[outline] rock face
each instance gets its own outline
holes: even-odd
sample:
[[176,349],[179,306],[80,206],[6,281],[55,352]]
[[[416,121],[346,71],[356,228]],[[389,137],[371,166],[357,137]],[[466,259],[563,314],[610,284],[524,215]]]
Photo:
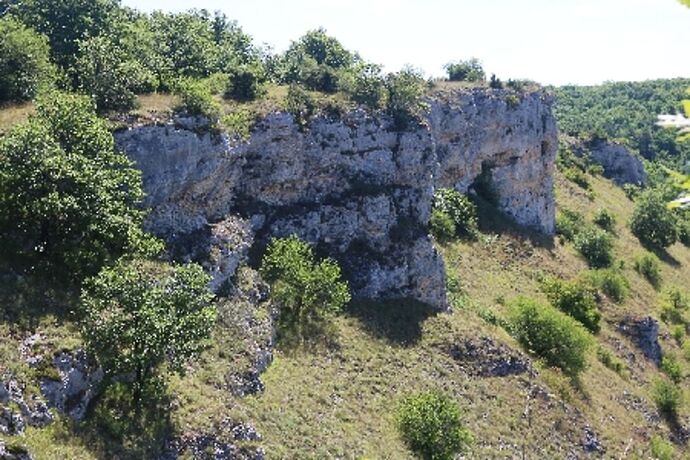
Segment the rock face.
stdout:
[[[145,205],[152,209],[147,228],[173,245],[194,235],[207,235],[201,246],[220,249],[227,243],[238,246],[215,250],[214,287],[220,287],[252,247],[261,248],[271,238],[294,234],[315,245],[319,253],[333,257],[341,264],[355,298],[411,298],[446,309],[444,263],[434,248],[427,229],[435,187],[454,187],[466,191],[481,174],[489,179],[496,192],[500,208],[520,223],[550,234],[554,229],[554,205],[552,174],[557,144],[557,132],[548,97],[538,92],[523,95],[519,105],[507,104],[505,91],[476,90],[471,92],[452,92],[431,101],[427,122],[407,132],[396,132],[389,117],[356,110],[336,119],[317,117],[303,131],[287,113],[273,113],[258,123],[247,143],[235,142],[224,135],[200,134],[175,125],[137,127],[115,133],[117,144],[142,170],[147,197]],[[234,222],[228,231],[227,220]]]
[[588,154],[593,162],[602,166],[604,170],[604,176],[614,181],[617,185],[621,186],[627,184],[642,186],[647,183],[647,173],[640,158],[632,152],[625,146],[618,143],[598,140],[592,142],[586,143],[583,148],[574,150],[580,155]]
[[16,380],[9,378],[6,383],[0,380],[0,433],[6,435],[17,435],[23,433],[27,426],[43,427],[53,422],[53,417],[44,401],[36,395],[28,396],[24,395],[24,389],[20,383]]
[[651,317],[643,318],[628,318],[620,323],[618,328],[623,333],[629,336],[644,355],[648,359],[654,362],[655,364],[660,365],[662,356],[662,351],[658,339],[659,326],[658,321]]

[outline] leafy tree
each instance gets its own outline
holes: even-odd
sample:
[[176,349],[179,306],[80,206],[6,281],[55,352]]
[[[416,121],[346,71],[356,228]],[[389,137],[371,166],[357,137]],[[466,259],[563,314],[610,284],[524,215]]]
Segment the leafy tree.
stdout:
[[397,128],[403,130],[408,128],[414,121],[418,120],[421,115],[427,106],[423,99],[425,92],[425,83],[419,71],[408,67],[396,73],[389,74],[386,80],[387,98],[387,111],[393,118]]
[[29,100],[35,96],[41,87],[46,86],[54,79],[54,70],[49,61],[50,49],[46,38],[40,35],[11,16],[0,19],[0,102]]
[[123,112],[129,111],[136,106],[136,90],[149,89],[155,84],[151,81],[154,77],[148,71],[136,61],[130,60],[124,51],[116,45],[106,36],[100,36],[80,42],[80,52],[75,65],[77,87],[79,91],[92,97],[99,111],[103,112],[112,110]]
[[478,231],[478,222],[477,209],[468,196],[461,193],[453,189],[446,188],[442,188],[435,191],[433,204],[434,210],[440,211],[449,217],[454,225],[456,235],[466,238],[476,238]]
[[342,75],[341,85],[344,90],[354,102],[365,105],[373,109],[377,109],[381,107],[385,97],[385,82],[381,74],[381,68],[379,65],[361,62],[356,64],[347,72]]
[[631,218],[630,225],[632,233],[639,239],[642,244],[653,247],[662,248],[670,246],[676,242],[678,237],[678,232],[676,220],[672,210],[667,207],[666,201],[658,191],[651,190],[642,194],[636,201],[635,209]]
[[467,448],[472,441],[472,436],[463,426],[461,411],[457,404],[445,394],[435,391],[412,394],[401,401],[397,416],[399,429],[403,438],[410,448],[423,459],[444,460],[450,460]]
[[229,70],[227,85],[224,96],[238,101],[250,101],[256,99],[263,91],[262,85],[266,79],[263,67],[258,64],[248,64],[235,67]]
[[281,310],[279,320],[281,332],[284,337],[293,333],[299,339],[309,339],[312,332],[321,330],[324,324],[328,322],[331,316],[339,312],[351,299],[347,283],[342,281],[340,267],[331,258],[316,262],[311,246],[294,236],[272,240],[267,249],[261,265],[261,274],[271,285],[271,297]]
[[448,74],[449,81],[468,81],[473,82],[480,81],[484,81],[486,77],[484,70],[480,61],[476,58],[471,58],[470,60],[451,62],[445,65],[444,68]]
[[23,22],[48,37],[55,62],[65,68],[71,67],[78,52],[79,41],[90,37],[106,34],[111,30],[113,14],[118,10],[119,0],[24,0],[16,5],[16,12]]
[[77,282],[85,277],[97,273],[103,265],[125,253],[136,250],[161,250],[140,230],[144,213],[137,207],[143,196],[140,174],[126,157],[116,152],[112,135],[106,122],[97,117],[88,98],[60,93],[54,93],[38,101],[36,116],[16,128],[0,142],[0,232],[3,236],[2,250],[19,268]]
[[184,365],[202,349],[210,335],[215,322],[216,309],[211,303],[213,296],[207,288],[210,279],[198,265],[172,266],[163,263],[137,260],[128,261],[122,260],[113,267],[105,269],[86,283],[82,296],[83,315],[82,330],[87,347],[94,355],[109,377],[131,374],[139,391],[153,379],[160,376],[162,364],[167,364],[169,370],[181,373]]
[[286,110],[293,115],[295,122],[302,128],[306,127],[309,118],[314,112],[316,108],[316,104],[314,100],[304,88],[298,85],[290,85],[286,99]]

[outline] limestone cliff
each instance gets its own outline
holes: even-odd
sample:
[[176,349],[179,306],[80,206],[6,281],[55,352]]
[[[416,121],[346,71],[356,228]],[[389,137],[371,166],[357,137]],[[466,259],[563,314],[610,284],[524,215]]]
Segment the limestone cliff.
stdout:
[[435,187],[451,187],[466,191],[480,175],[491,182],[500,208],[519,223],[549,234],[554,231],[554,198],[551,180],[557,145],[557,128],[551,112],[551,99],[540,91],[524,94],[507,102],[508,91],[479,89],[470,91],[452,91],[432,97],[426,121],[406,132],[397,132],[388,116],[356,110],[334,119],[323,116],[314,118],[306,129],[300,129],[289,113],[274,113],[257,123],[248,142],[238,142],[223,135],[199,134],[178,124],[137,126],[116,133],[116,142],[142,170],[147,197],[145,205],[152,209],[147,225],[149,230],[166,239],[177,258],[201,260],[214,275],[214,287],[218,287],[235,273],[236,267],[264,245],[269,238],[295,234],[315,245],[319,252],[339,260],[356,298],[412,298],[442,308],[446,307],[444,266],[430,239],[427,228]]

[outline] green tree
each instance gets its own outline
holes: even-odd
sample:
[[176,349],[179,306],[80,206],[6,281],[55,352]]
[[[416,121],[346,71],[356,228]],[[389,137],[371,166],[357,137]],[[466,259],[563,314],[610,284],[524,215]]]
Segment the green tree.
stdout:
[[387,98],[387,111],[393,118],[397,128],[403,130],[408,128],[414,121],[418,120],[423,112],[427,108],[427,104],[423,100],[426,91],[425,84],[420,72],[410,67],[407,67],[397,73],[389,74],[386,80]]
[[46,38],[27,27],[11,16],[0,19],[0,102],[29,100],[35,96],[41,87],[47,86],[53,81],[55,72],[49,61],[50,49]]
[[171,371],[181,373],[186,363],[203,349],[215,323],[216,309],[211,303],[213,296],[207,288],[210,279],[198,265],[172,266],[163,263],[138,260],[127,261],[122,260],[113,267],[104,269],[95,277],[88,280],[82,294],[83,319],[82,332],[88,349],[111,378],[120,375],[133,375],[136,390],[140,391],[150,381],[161,376],[163,363]]
[[271,297],[281,310],[279,320],[281,332],[284,337],[294,335],[298,340],[309,339],[314,332],[320,332],[332,316],[340,311],[351,299],[347,283],[341,280],[341,269],[335,261],[328,259],[317,262],[310,246],[295,236],[272,240],[267,249],[261,265],[261,274],[271,285]]
[[412,450],[423,459],[438,460],[449,460],[454,458],[471,444],[472,438],[469,432],[464,428],[460,408],[448,395],[435,391],[412,394],[401,401],[397,416],[399,429],[402,437]]
[[631,231],[638,238],[642,244],[653,247],[660,248],[664,248],[672,245],[677,241],[678,235],[677,222],[672,210],[667,207],[666,201],[660,192],[652,190],[642,194],[636,201],[636,205],[630,223]]
[[348,71],[343,74],[340,82],[343,89],[353,101],[359,104],[363,104],[373,109],[379,109],[384,101],[385,95],[385,82],[381,74],[381,66],[374,64],[360,62],[351,67]]
[[479,81],[484,81],[486,77],[484,70],[480,61],[476,58],[471,58],[470,60],[451,62],[445,65],[444,68],[448,74],[449,81],[468,81],[472,82]]
[[104,264],[127,252],[148,249],[154,252],[161,248],[141,231],[144,213],[137,208],[143,197],[140,174],[126,157],[116,152],[112,135],[106,122],[97,117],[89,98],[55,92],[37,102],[37,116],[16,128],[0,142],[0,232],[3,236],[1,251],[20,268],[78,282],[85,277],[97,273]]

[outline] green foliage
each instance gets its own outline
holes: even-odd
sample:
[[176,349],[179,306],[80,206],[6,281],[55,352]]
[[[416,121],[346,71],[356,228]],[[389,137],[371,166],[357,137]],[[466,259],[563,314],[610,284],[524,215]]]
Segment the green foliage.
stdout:
[[0,102],[29,100],[35,96],[40,89],[51,84],[55,76],[54,70],[49,61],[50,50],[46,39],[11,16],[0,18]]
[[567,314],[582,323],[589,331],[596,334],[600,329],[600,325],[601,315],[598,310],[595,291],[588,285],[580,281],[573,281],[569,282],[560,280],[555,278],[549,278],[542,282],[542,288],[552,306]]
[[667,323],[680,324],[685,325],[686,322],[683,314],[688,310],[689,305],[687,296],[677,288],[672,288],[668,293],[668,301],[661,307],[661,319]]
[[586,367],[586,353],[592,343],[592,338],[581,324],[569,316],[549,306],[545,306],[527,298],[521,297],[510,305],[509,318],[510,330],[515,337],[527,350],[543,359],[548,365],[557,367],[572,378],[576,378]]
[[477,58],[472,58],[466,61],[462,60],[448,63],[444,67],[448,75],[448,79],[451,81],[469,81],[471,82],[484,81],[486,77],[482,64]]
[[218,120],[220,113],[220,105],[214,98],[208,85],[204,82],[198,80],[186,79],[179,82],[175,90],[176,94],[180,100],[177,110],[181,111],[190,116],[202,116],[208,118],[212,125]]
[[423,459],[438,460],[449,460],[454,458],[473,442],[470,433],[464,428],[460,408],[450,397],[440,392],[431,391],[411,395],[403,399],[397,413],[398,426],[401,436],[413,452]]
[[618,358],[609,350],[600,346],[597,350],[597,358],[604,366],[620,375],[622,375],[625,371],[625,365],[623,361]]
[[286,110],[293,115],[295,122],[302,128],[306,127],[309,119],[313,114],[316,108],[316,104],[314,100],[304,88],[298,85],[291,85],[288,90],[286,101]]
[[434,210],[437,210],[449,217],[454,225],[456,235],[461,237],[475,239],[478,233],[478,218],[476,205],[465,195],[453,189],[447,188],[442,188],[435,191],[433,206]]
[[239,101],[251,101],[260,96],[263,92],[263,84],[265,81],[265,72],[262,66],[255,63],[238,66],[229,70],[229,76],[227,86],[224,93],[224,97],[228,99],[233,99]]
[[3,235],[3,246],[0,250],[24,270],[36,270],[43,274],[78,281],[99,271],[101,267],[125,253],[138,250],[156,252],[162,248],[144,235],[141,229],[144,213],[137,208],[143,197],[140,174],[126,157],[116,152],[112,135],[106,122],[97,117],[88,98],[55,92],[37,103],[37,115],[28,122],[16,128],[0,142],[0,231]]
[[382,107],[385,96],[385,81],[381,74],[381,66],[374,64],[361,62],[354,65],[348,72],[344,73],[340,84],[342,88],[354,102],[365,105],[372,109],[378,109]]
[[686,247],[690,248],[690,220],[687,215],[686,215],[678,220],[678,241]]
[[456,226],[452,218],[445,212],[435,208],[432,212],[429,224],[430,231],[431,233],[437,241],[443,242],[451,240],[456,236]]
[[75,81],[79,91],[92,97],[99,111],[112,111],[127,112],[136,106],[136,91],[147,90],[152,90],[155,84],[153,75],[148,72],[134,60],[129,60],[125,52],[113,43],[108,37],[101,36],[79,42],[79,55],[76,61],[75,69]]
[[652,455],[655,460],[674,460],[675,456],[675,450],[674,445],[657,435],[654,435],[650,442],[650,448]]
[[613,242],[610,235],[604,231],[594,227],[588,227],[576,234],[574,241],[575,247],[587,261],[590,267],[595,268],[602,268],[610,266],[613,261]]
[[661,366],[661,370],[669,377],[671,381],[677,384],[682,380],[683,374],[680,364],[675,356],[671,355],[666,355],[662,357]]
[[667,379],[659,379],[655,381],[652,390],[652,396],[658,408],[659,412],[673,419],[677,418],[678,411],[682,403],[682,390],[673,382]]
[[623,187],[624,192],[626,196],[629,200],[633,201],[638,197],[641,192],[641,188],[639,186],[632,184],[624,184]]
[[672,211],[667,207],[666,202],[659,192],[653,190],[644,193],[637,198],[635,209],[631,218],[630,225],[632,233],[639,239],[642,244],[652,247],[663,248],[670,246],[676,242],[678,237],[678,232],[676,224],[676,219]]
[[586,224],[584,216],[579,212],[566,209],[562,209],[557,213],[556,220],[556,232],[568,241],[573,241],[578,233]]
[[615,215],[610,211],[603,208],[598,210],[595,214],[593,218],[593,223],[598,226],[602,229],[610,233],[615,233],[617,220]]
[[327,325],[332,316],[338,313],[351,299],[347,283],[341,280],[341,269],[335,261],[327,258],[317,263],[310,246],[295,236],[272,240],[267,249],[261,264],[261,274],[271,286],[271,298],[280,309],[279,328],[283,339],[312,340],[315,334],[322,333],[323,327]]
[[492,74],[489,83],[489,87],[493,89],[501,89],[503,88],[503,84],[499,78],[494,74]]
[[251,129],[254,122],[254,118],[252,114],[249,110],[240,108],[224,116],[221,121],[222,126],[231,134],[244,141],[249,140],[251,133]]
[[138,260],[122,260],[113,267],[104,269],[95,277],[88,280],[82,294],[83,321],[82,331],[87,347],[110,377],[126,374],[132,374],[137,385],[144,385],[160,376],[162,364],[166,364],[168,370],[181,373],[186,363],[203,349],[215,323],[216,309],[211,303],[213,296],[206,286],[210,279],[199,265],[171,266],[163,263]]
[[660,288],[662,281],[660,262],[658,258],[654,254],[646,253],[636,257],[633,263],[634,269],[648,280],[652,286],[658,289]]
[[407,129],[413,122],[417,122],[427,106],[423,99],[426,90],[424,81],[419,71],[409,67],[395,73],[389,74],[386,80],[387,100],[387,111],[393,118],[396,128],[402,130]]
[[599,291],[603,292],[608,298],[617,303],[622,303],[628,295],[630,288],[629,282],[622,270],[615,268],[594,270],[586,272],[583,277],[593,287]]
[[564,170],[564,176],[569,180],[577,185],[583,189],[587,191],[591,191],[592,187],[587,176],[585,172],[575,168],[568,168]]

